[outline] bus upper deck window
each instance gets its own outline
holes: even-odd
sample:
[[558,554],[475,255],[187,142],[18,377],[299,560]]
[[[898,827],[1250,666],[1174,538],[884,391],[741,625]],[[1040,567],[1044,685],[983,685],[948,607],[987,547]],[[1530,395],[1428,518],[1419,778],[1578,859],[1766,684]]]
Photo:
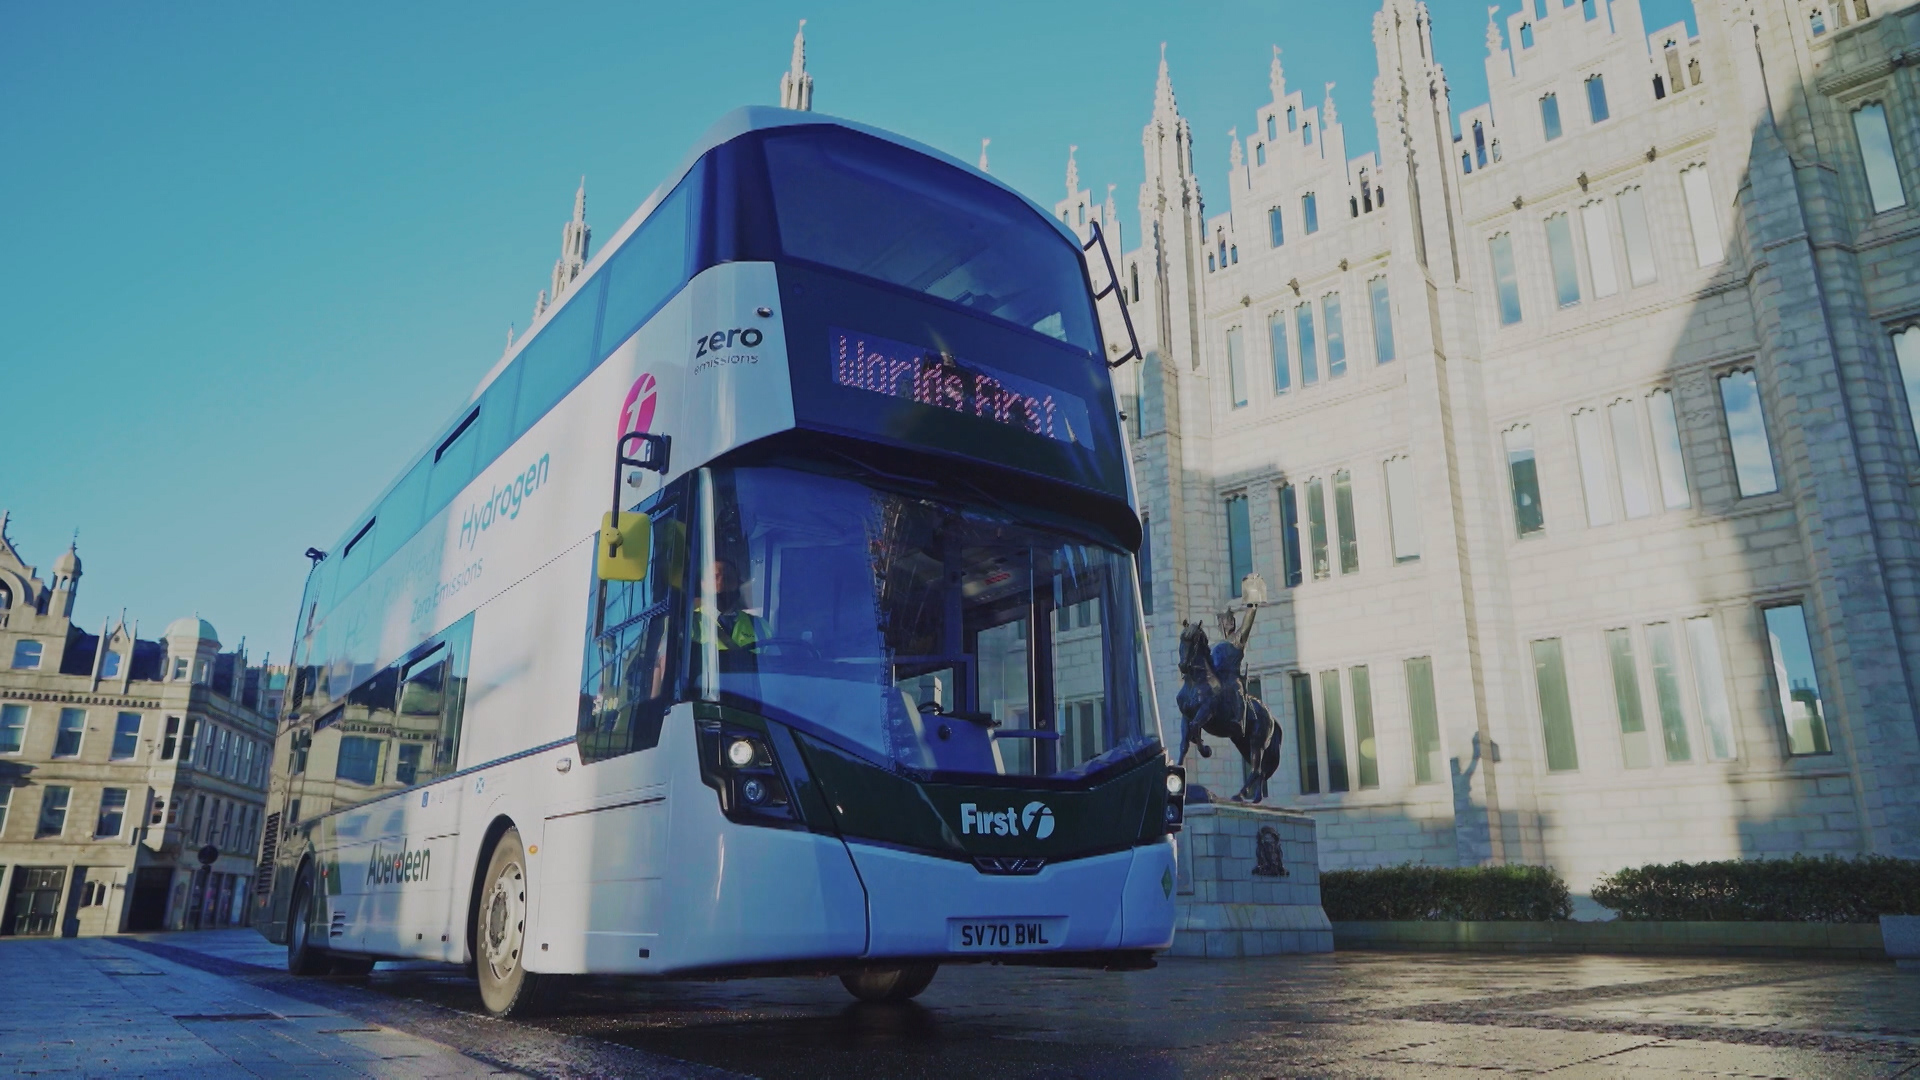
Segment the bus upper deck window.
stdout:
[[912,289],[1096,353],[1098,349],[1091,303],[1079,253],[1065,235],[1018,197],[990,183],[905,148],[844,130],[802,130],[770,136],[765,150],[784,255]]

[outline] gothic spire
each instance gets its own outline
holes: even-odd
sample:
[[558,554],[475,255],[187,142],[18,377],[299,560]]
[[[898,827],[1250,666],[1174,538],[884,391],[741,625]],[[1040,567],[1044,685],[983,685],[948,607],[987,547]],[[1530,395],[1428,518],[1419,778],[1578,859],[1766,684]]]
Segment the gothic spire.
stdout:
[[1334,126],[1337,122],[1337,114],[1332,94],[1336,84],[1328,81],[1325,85],[1325,96],[1321,114],[1321,124],[1323,131]]
[[1485,38],[1489,57],[1497,56],[1502,50],[1502,35],[1496,21],[1497,14],[1500,10],[1500,5],[1495,4],[1487,6],[1488,22]]
[[1177,105],[1171,84],[1166,55],[1166,42],[1160,44],[1160,59],[1156,82],[1154,111],[1156,118],[1169,118],[1177,115]]
[[784,108],[797,111],[811,111],[813,81],[805,66],[805,48],[804,33],[805,19],[801,19],[794,40],[789,72],[782,75],[780,82],[780,105]]
[[1230,169],[1236,170],[1240,169],[1244,162],[1242,146],[1238,136],[1237,126],[1229,130],[1230,153]]
[[1066,181],[1067,196],[1069,200],[1073,199],[1079,190],[1079,176],[1075,156],[1077,152],[1077,145],[1070,145],[1069,158],[1066,169]]
[[1270,67],[1270,86],[1274,102],[1279,102],[1284,99],[1286,93],[1283,67],[1281,61],[1281,48],[1276,43],[1272,48],[1272,59]]
[[981,149],[978,164],[978,168],[983,172],[989,172],[988,147],[990,143],[990,138],[983,137],[981,141]]
[[584,269],[590,240],[590,229],[584,218],[585,206],[584,175],[575,197],[572,219],[563,226],[562,252],[553,269],[550,296],[556,303]]

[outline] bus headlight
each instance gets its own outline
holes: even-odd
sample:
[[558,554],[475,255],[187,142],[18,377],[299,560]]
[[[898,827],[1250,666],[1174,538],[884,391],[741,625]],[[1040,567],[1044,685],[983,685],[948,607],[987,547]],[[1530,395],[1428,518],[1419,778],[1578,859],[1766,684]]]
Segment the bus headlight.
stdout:
[[1171,797],[1180,797],[1184,795],[1185,785],[1184,776],[1176,769],[1170,769],[1166,777],[1166,786],[1167,794]]
[[752,764],[756,755],[754,746],[748,739],[734,739],[728,747],[727,755],[729,762],[737,768],[744,768]]
[[746,802],[756,806],[765,802],[768,796],[767,785],[758,777],[749,777],[742,782],[741,791]]

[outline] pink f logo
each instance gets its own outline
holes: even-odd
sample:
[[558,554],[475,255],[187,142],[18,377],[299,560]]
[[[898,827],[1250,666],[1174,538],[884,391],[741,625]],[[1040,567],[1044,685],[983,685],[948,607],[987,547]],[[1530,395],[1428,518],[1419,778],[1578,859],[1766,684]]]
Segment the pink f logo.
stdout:
[[620,417],[620,435],[650,432],[657,399],[655,378],[650,374],[643,373],[633,384],[625,398]]

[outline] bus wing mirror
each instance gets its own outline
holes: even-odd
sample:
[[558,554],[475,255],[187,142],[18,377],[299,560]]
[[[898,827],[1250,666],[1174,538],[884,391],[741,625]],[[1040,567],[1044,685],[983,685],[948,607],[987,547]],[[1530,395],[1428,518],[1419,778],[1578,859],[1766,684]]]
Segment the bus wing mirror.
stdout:
[[644,580],[651,553],[651,522],[646,514],[634,512],[604,514],[597,544],[597,565],[599,578],[604,581],[635,582]]

